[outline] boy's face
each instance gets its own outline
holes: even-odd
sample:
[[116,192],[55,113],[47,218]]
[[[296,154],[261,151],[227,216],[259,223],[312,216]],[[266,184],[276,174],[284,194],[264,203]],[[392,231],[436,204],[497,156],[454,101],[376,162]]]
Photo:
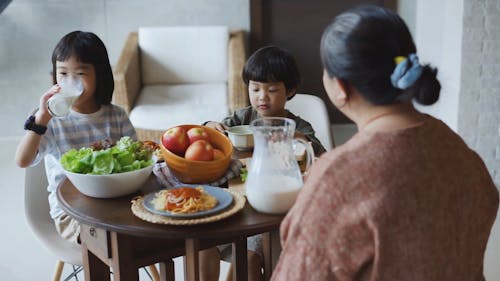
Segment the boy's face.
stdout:
[[286,88],[283,82],[259,82],[250,80],[248,85],[249,95],[250,102],[252,106],[261,116],[266,117],[285,117],[285,104],[289,96],[293,95],[294,91],[287,92]]

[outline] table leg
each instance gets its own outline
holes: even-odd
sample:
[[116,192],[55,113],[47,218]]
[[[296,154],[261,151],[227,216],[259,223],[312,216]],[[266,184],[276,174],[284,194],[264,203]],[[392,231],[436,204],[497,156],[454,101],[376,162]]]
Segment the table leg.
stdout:
[[282,250],[280,240],[280,235],[278,230],[274,230],[270,232],[271,248],[271,262],[272,260],[271,267],[271,273],[273,272],[272,271],[276,266],[280,255]]
[[91,252],[88,249],[84,243],[82,243],[83,260],[84,274],[86,281],[99,280],[106,281],[110,281],[110,274],[109,267],[96,256]]
[[271,240],[271,236],[269,232],[267,232],[262,234],[262,240],[263,254],[264,262],[263,260],[264,270],[264,280],[266,281],[270,280],[272,269],[272,253]]
[[139,279],[138,267],[135,266],[134,255],[132,248],[132,242],[129,237],[112,231],[111,236],[112,262],[113,274],[114,272],[113,281],[138,281]]
[[199,281],[199,241],[200,240],[196,239],[189,238],[185,240],[185,245],[186,255],[184,261],[185,276],[185,280],[190,281]]
[[247,238],[243,237],[236,240],[232,243],[233,257],[233,280],[242,281],[248,281],[248,272],[247,249]]
[[160,281],[175,281],[175,273],[174,264],[173,260],[170,259],[169,261],[159,263],[160,271]]

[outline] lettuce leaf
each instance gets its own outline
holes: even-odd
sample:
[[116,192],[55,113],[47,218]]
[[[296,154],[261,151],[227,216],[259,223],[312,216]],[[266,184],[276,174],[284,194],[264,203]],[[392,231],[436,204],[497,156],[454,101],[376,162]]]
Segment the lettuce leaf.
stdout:
[[91,148],[85,147],[78,150],[72,149],[62,155],[60,162],[65,170],[76,173],[91,174],[96,174],[100,175],[125,172],[136,170],[149,166],[153,163],[151,151],[144,148],[142,142],[133,140],[129,137],[122,137],[113,147],[102,150],[94,150]]

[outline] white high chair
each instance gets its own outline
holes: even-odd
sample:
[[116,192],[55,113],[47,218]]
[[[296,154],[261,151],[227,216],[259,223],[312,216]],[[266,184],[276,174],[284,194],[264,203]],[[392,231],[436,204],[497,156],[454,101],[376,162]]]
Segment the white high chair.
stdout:
[[[56,266],[52,281],[57,281],[61,280],[62,271],[65,263],[73,265],[73,271],[64,280],[69,280],[74,277],[83,270],[82,263],[82,254],[80,246],[72,243],[62,238],[57,232],[54,224],[49,214],[49,208],[47,186],[48,185],[43,160],[41,163],[33,167],[26,168],[25,175],[24,200],[25,206],[25,214],[27,222],[36,237],[57,259]],[[160,280],[158,271],[153,264],[148,267],[151,272],[151,279],[156,281]]]
[[25,214],[28,224],[36,237],[48,250],[56,256],[58,260],[56,266],[53,278],[54,281],[60,281],[64,263],[74,265],[73,272],[64,280],[68,280],[82,270],[82,260],[80,247],[63,239],[57,232],[53,222],[49,215],[49,210],[47,186],[48,185],[43,162],[33,167],[26,168],[25,179],[24,199],[25,205]]
[[297,93],[291,100],[287,101],[285,107],[293,113],[310,123],[315,131],[317,137],[320,141],[327,151],[335,147],[331,126],[326,106],[322,99],[316,96],[307,94],[299,94]]

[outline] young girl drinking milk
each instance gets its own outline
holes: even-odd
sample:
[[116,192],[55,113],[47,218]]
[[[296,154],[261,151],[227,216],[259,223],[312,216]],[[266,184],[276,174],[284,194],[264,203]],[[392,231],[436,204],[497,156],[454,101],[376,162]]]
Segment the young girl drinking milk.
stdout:
[[[60,235],[71,242],[78,242],[80,230],[79,223],[67,215],[60,207],[56,198],[56,188],[65,178],[64,171],[59,161],[63,153],[73,148],[77,149],[105,139],[115,142],[123,136],[129,136],[136,140],[136,133],[124,110],[111,104],[114,82],[106,48],[103,42],[94,34],[90,32],[74,31],[64,36],[57,44],[52,54],[52,70],[53,85],[41,96],[38,110],[26,120],[25,128],[26,132],[19,145],[16,152],[16,163],[21,167],[34,166],[44,159],[47,173],[50,209],[50,214]],[[61,82],[68,79],[80,81],[83,86],[83,91],[74,102],[66,116],[54,117],[50,114],[47,105],[48,100],[53,96],[61,95]]]

